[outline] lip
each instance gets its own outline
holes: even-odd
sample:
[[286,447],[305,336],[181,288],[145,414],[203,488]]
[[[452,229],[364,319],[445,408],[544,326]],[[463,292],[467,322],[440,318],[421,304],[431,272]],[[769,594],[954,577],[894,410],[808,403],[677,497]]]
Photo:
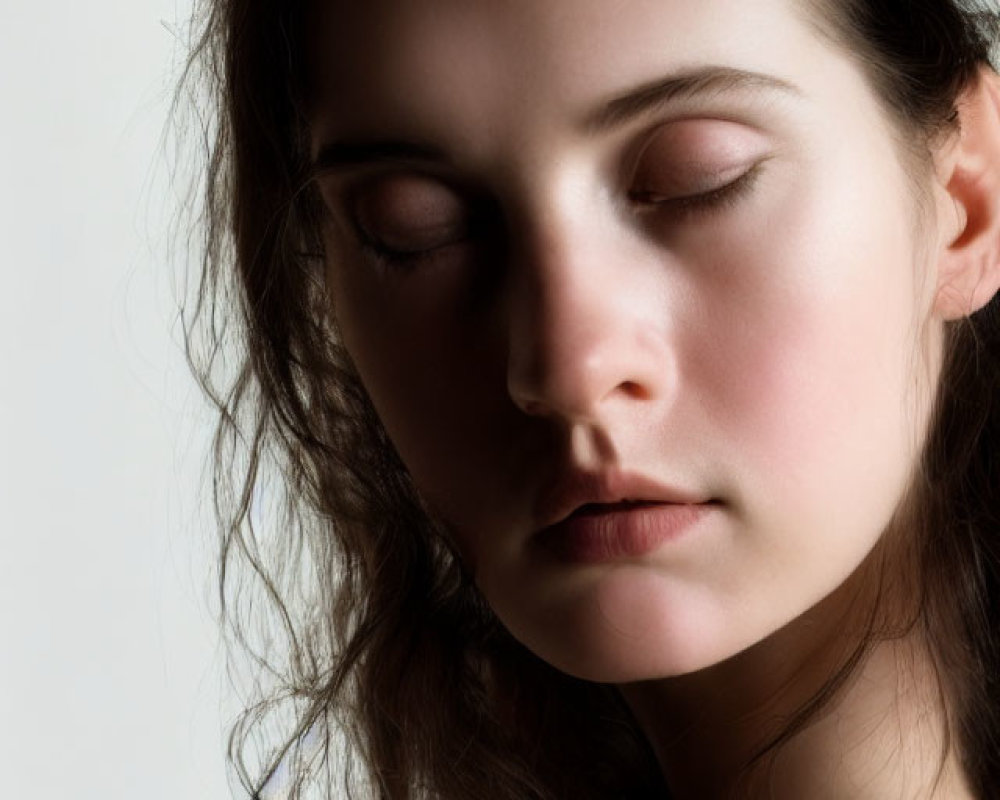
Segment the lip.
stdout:
[[534,537],[540,545],[561,560],[578,563],[597,563],[625,557],[641,556],[680,536],[719,504],[716,500],[704,494],[660,482],[639,474],[618,471],[601,473],[570,471],[544,489],[539,495],[535,510],[540,526]]
[[647,555],[669,542],[679,538],[716,507],[715,503],[682,504],[674,503],[588,505],[578,510],[562,521],[539,531],[537,541],[547,551],[561,561],[579,564],[594,564]]
[[544,488],[539,494],[534,511],[541,528],[559,523],[584,506],[629,503],[661,503],[691,505],[711,503],[714,499],[704,494],[663,483],[637,473],[614,471],[599,473],[570,470]]

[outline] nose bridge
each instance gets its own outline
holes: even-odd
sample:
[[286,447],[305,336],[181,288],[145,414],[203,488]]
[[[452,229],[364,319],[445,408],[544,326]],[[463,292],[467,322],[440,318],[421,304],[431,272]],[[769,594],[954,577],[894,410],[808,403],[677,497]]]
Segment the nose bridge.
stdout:
[[569,193],[561,203],[554,202],[535,213],[512,252],[508,290],[508,389],[514,402],[527,413],[560,417],[573,422],[596,422],[613,401],[647,401],[662,394],[666,363],[662,332],[644,278],[648,276],[625,237],[614,223],[610,209],[603,211],[578,193]]

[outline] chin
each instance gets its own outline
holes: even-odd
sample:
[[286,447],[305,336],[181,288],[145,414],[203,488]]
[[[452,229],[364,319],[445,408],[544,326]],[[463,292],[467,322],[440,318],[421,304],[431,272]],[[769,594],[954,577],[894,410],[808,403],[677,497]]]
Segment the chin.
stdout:
[[744,648],[736,647],[728,648],[710,647],[703,641],[676,642],[672,636],[666,635],[658,640],[652,637],[624,651],[616,640],[600,641],[589,640],[583,648],[576,642],[569,642],[563,647],[549,648],[542,652],[534,652],[557,669],[576,678],[598,683],[623,684],[672,678],[694,673],[712,667],[738,654]]
[[540,658],[567,675],[594,682],[619,684],[673,677],[700,671],[733,657],[773,632],[773,627],[756,631],[743,624],[739,615],[703,593],[645,570],[627,569],[615,579],[607,579],[542,614],[504,614],[502,608],[496,611],[511,633]]

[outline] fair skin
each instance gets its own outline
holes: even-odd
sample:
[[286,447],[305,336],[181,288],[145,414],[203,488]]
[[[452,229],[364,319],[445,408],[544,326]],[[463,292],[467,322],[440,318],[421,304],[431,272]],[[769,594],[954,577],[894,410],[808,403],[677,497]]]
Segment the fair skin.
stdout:
[[[746,0],[735,15],[727,1],[637,0],[610,8],[604,0],[402,3],[347,4],[313,26],[313,145],[327,208],[328,278],[340,330],[377,412],[427,502],[447,525],[485,597],[506,627],[540,657],[573,676],[620,684],[678,797],[729,797],[737,771],[776,717],[797,707],[843,653],[845,625],[868,578],[863,566],[900,504],[926,431],[946,320],[972,312],[996,292],[987,232],[996,215],[966,137],[942,149],[930,187],[929,220],[920,218],[888,117],[852,62],[815,34],[791,0]],[[878,648],[834,710],[784,751],[772,771],[773,797],[929,797],[935,784],[944,720],[922,644],[912,637]],[[934,796],[969,797],[952,753]],[[569,516],[568,550],[543,545],[542,529]],[[675,534],[648,544],[644,535],[676,524],[681,501],[699,512]],[[729,186],[741,188],[713,207],[676,202]],[[641,103],[678,76],[683,90]],[[372,254],[370,243],[405,255],[393,262]],[[987,124],[993,89],[977,94]],[[609,535],[640,545],[604,547]],[[579,545],[597,529],[598,547]]]

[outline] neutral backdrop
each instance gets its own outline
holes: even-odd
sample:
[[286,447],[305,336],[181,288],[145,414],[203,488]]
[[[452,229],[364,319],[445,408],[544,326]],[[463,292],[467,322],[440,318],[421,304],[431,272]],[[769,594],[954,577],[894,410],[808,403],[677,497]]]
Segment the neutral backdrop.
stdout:
[[224,769],[224,730],[230,714],[211,603],[212,532],[199,495],[211,419],[183,363],[176,317],[177,258],[171,255],[169,223],[176,211],[182,162],[171,161],[163,139],[170,96],[179,71],[190,0],[96,0],[92,2],[6,3],[0,34],[0,465],[0,797],[136,799],[229,798]]

